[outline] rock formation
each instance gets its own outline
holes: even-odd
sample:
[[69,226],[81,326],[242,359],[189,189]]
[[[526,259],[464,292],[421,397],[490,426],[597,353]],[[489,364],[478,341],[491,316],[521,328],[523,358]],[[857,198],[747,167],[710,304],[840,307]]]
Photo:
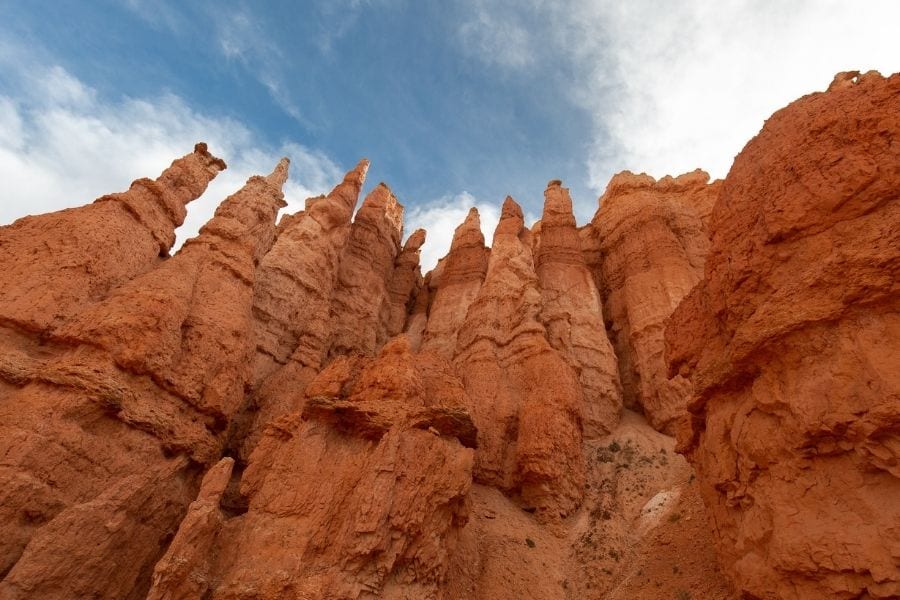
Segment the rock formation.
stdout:
[[197,144],[193,152],[177,160],[155,180],[139,179],[125,192],[103,196],[88,206],[20,219],[13,226],[0,229],[0,263],[4,267],[3,293],[0,297],[0,318],[4,324],[36,333],[48,331],[69,319],[85,305],[103,298],[111,289],[156,266],[167,255],[175,240],[175,228],[182,224],[186,215],[185,205],[200,196],[217,173],[225,168],[225,163],[208,152],[205,144]]
[[338,274],[341,254],[349,236],[352,216],[370,163],[363,159],[328,196],[307,199],[304,212],[282,218],[276,241],[259,266],[254,298],[255,334],[257,351],[255,361],[254,390],[233,426],[231,445],[243,463],[249,456],[267,423],[277,417],[299,408],[305,387],[318,373],[327,350],[332,330],[329,321],[331,300]]
[[551,181],[545,193],[545,205],[539,235],[535,235],[535,265],[540,285],[542,300],[540,318],[546,329],[549,343],[566,359],[578,375],[583,398],[584,430],[589,438],[611,433],[618,421],[622,406],[621,391],[615,354],[606,334],[599,293],[585,261],[568,191],[559,180]]
[[426,231],[418,228],[408,239],[396,260],[389,284],[387,301],[382,305],[381,321],[382,325],[378,337],[378,346],[382,345],[390,338],[404,331],[404,327],[424,284],[420,266],[420,250],[426,239]]
[[900,282],[900,76],[840,74],[828,92],[808,95],[774,114],[736,158],[711,217],[712,244],[703,279],[674,314],[665,334],[672,371],[692,378],[696,393],[689,407],[693,428],[681,443],[696,467],[717,536],[720,558],[741,591],[758,598],[897,598],[900,589]]
[[422,349],[432,351],[447,359],[452,359],[456,348],[456,340],[469,308],[479,291],[487,270],[489,251],[484,245],[484,237],[480,228],[480,219],[477,209],[473,207],[469,212],[464,222],[455,231],[449,253],[432,273],[429,283],[429,309],[422,339]]
[[[63,325],[41,332],[41,344],[34,335],[9,338],[2,348],[5,383],[0,402],[2,421],[0,483],[3,489],[0,595],[5,598],[144,597],[149,573],[184,514],[204,465],[218,461],[229,419],[241,402],[253,352],[251,312],[255,265],[271,244],[276,211],[283,205],[281,190],[287,171],[283,162],[270,177],[252,177],[244,188],[224,201],[211,221],[177,255],[111,291],[104,299],[84,308]],[[11,226],[9,230],[32,225],[26,219]],[[208,165],[212,157],[195,152]],[[103,255],[103,246],[88,250]]]
[[394,270],[394,263],[401,249],[403,207],[385,184],[380,183],[365,199],[353,222],[348,241],[341,258],[337,284],[332,300],[329,323],[332,329],[328,358],[351,354],[373,356],[384,341],[388,317],[382,309],[391,302],[389,289]]
[[0,229],[0,589],[0,598],[201,599],[480,599],[563,598],[734,600],[736,591],[749,598],[890,598],[900,596],[900,445],[900,251],[900,76],[848,73],[838,75],[828,92],[806,96],[773,116],[740,154],[726,180],[711,183],[703,171],[658,179],[626,172],[613,177],[590,224],[577,228],[568,190],[556,179],[546,187],[542,219],[528,229],[519,204],[507,197],[489,249],[474,208],[456,230],[449,253],[424,277],[418,265],[425,232],[416,230],[401,248],[403,206],[384,183],[372,188],[353,218],[369,164],[364,159],[327,195],[308,199],[303,211],[277,219],[288,160],[224,200],[200,234],[169,256],[185,207],[225,165],[201,144],[159,176],[81,208],[22,219]]
[[223,462],[206,482],[154,576],[151,599],[200,598],[224,599],[253,597],[352,598],[374,595],[389,597],[433,597],[445,582],[449,560],[461,528],[467,523],[473,454],[475,435],[461,387],[446,388],[432,360],[411,354],[407,339],[401,335],[385,346],[377,359],[341,357],[330,364],[309,386],[304,411],[283,417],[268,428],[241,479],[241,493],[247,500],[247,512],[230,518],[215,509],[231,464]]
[[600,207],[590,225],[581,232],[602,295],[604,314],[616,352],[626,406],[643,412],[651,424],[658,430],[673,434],[678,416],[682,414],[691,392],[689,381],[679,376],[669,381],[663,353],[663,333],[665,320],[700,278],[709,243],[703,219],[711,210],[719,189],[719,182],[708,184],[708,175],[700,170],[674,178],[665,177],[657,181],[646,175],[636,175],[626,172],[614,176],[600,200]]
[[479,447],[476,456],[475,475],[478,481],[499,487],[505,491],[520,493],[525,504],[543,517],[566,517],[580,504],[584,484],[583,459],[581,455],[581,424],[582,396],[576,373],[550,345],[540,320],[541,298],[529,243],[522,243],[525,232],[521,208],[510,198],[506,198],[494,237],[485,280],[469,309],[458,337],[455,362],[471,399],[471,411],[479,433]]

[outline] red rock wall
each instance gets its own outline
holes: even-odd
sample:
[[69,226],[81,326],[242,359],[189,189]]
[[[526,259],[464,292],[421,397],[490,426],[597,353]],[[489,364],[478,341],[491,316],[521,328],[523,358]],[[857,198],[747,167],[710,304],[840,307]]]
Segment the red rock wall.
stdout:
[[[353,216],[369,162],[363,161],[328,195],[308,200],[304,211],[277,219],[288,162],[227,198],[198,236],[167,257],[186,205],[224,165],[200,145],[159,177],[80,209],[27,218],[0,229],[0,544],[0,598],[524,598],[652,598],[691,589],[717,600],[732,597],[711,561],[713,534],[726,570],[743,592],[757,598],[895,597],[898,583],[897,357],[900,326],[897,114],[900,80],[839,76],[829,93],[808,96],[775,115],[738,158],[726,181],[710,183],[703,171],[658,180],[625,172],[613,178],[590,225],[577,229],[568,190],[555,180],[547,187],[542,221],[527,229],[519,206],[509,197],[488,249],[474,208],[456,230],[449,254],[423,278],[417,261],[426,233],[417,230],[401,249],[402,207],[386,185],[376,186]],[[672,450],[673,439],[650,428],[679,433],[700,478]],[[711,529],[699,509],[698,487],[710,511]],[[680,509],[698,518],[682,527]]]
[[718,194],[719,182],[708,184],[708,175],[700,170],[674,178],[666,177],[657,181],[646,175],[636,175],[626,172],[614,176],[600,200],[600,207],[590,225],[580,232],[603,297],[604,314],[616,352],[626,406],[642,412],[656,429],[672,434],[691,393],[689,382],[683,378],[668,379],[663,352],[664,321],[700,279],[709,242],[703,222]]
[[900,598],[900,591],[900,284],[900,76],[840,74],[828,92],[809,95],[776,112],[736,159],[711,218],[712,244],[703,279],[675,312],[665,334],[672,372],[693,378],[696,394],[690,405],[693,429],[681,442],[695,464],[718,539],[720,557],[739,588],[758,598]]
[[584,430],[586,437],[598,437],[610,433],[618,423],[622,407],[621,389],[616,356],[606,334],[598,289],[585,261],[568,191],[559,181],[553,181],[546,191],[543,217],[540,223],[540,234],[534,236],[534,261],[542,295],[540,319],[546,329],[547,339],[577,373],[583,396],[583,410]]
[[542,517],[556,518],[568,516],[580,503],[584,484],[583,461],[581,454],[581,415],[583,398],[575,372],[550,345],[540,319],[541,299],[530,246],[522,241],[526,233],[520,207],[508,197],[495,233],[485,280],[469,309],[459,333],[454,361],[471,400],[470,410],[479,432],[475,468],[476,479],[509,492],[521,494],[524,504]]
[[[0,512],[1,597],[6,598],[142,598],[147,589],[149,574],[193,496],[204,467],[219,460],[229,419],[241,402],[253,351],[251,307],[255,264],[271,243],[276,211],[284,205],[280,189],[286,174],[277,172],[268,178],[252,177],[243,189],[223,202],[213,219],[174,257],[111,291],[104,299],[77,312],[67,322],[36,336],[3,337],[4,386],[0,400],[0,440],[2,505]],[[6,235],[30,223],[20,221],[1,232]],[[76,211],[65,211],[60,217],[67,220]],[[104,247],[87,249],[99,256]]]
[[230,463],[222,463],[206,482],[165,557],[157,566],[149,598],[209,597],[215,599],[245,598],[246,590],[253,590],[257,597],[356,598],[379,591],[389,597],[433,597],[444,583],[455,541],[468,518],[468,492],[472,478],[474,427],[465,411],[462,387],[445,388],[431,358],[414,356],[405,337],[400,336],[387,345],[376,359],[338,358],[309,385],[304,411],[282,417],[268,428],[241,479],[240,490],[248,505],[245,513],[229,518],[215,506],[223,494]]

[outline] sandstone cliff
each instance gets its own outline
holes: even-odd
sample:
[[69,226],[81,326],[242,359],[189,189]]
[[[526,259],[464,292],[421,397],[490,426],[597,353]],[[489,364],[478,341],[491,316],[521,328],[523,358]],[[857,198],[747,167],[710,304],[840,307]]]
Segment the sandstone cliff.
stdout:
[[646,175],[636,175],[626,172],[614,176],[600,200],[600,207],[591,223],[581,232],[603,299],[604,314],[616,352],[626,406],[643,412],[652,425],[659,430],[672,434],[691,392],[689,382],[680,376],[669,380],[663,354],[663,332],[665,320],[700,278],[709,244],[703,218],[709,214],[718,192],[720,181],[708,185],[708,175],[700,170],[674,178],[666,177],[657,181]]
[[542,295],[540,317],[546,329],[548,341],[561,354],[577,373],[583,396],[583,411],[585,435],[592,437],[610,433],[618,422],[622,404],[617,360],[605,330],[599,292],[585,261],[568,191],[557,181],[552,181],[545,192],[545,205],[539,235],[534,235],[534,260]]
[[331,363],[309,386],[304,411],[280,418],[268,428],[241,479],[240,492],[248,506],[245,513],[229,517],[216,506],[231,466],[227,461],[215,468],[222,472],[208,478],[163,560],[157,565],[149,598],[266,598],[289,597],[333,599],[354,598],[375,594],[387,597],[432,597],[445,581],[449,559],[460,530],[467,522],[473,457],[474,429],[465,409],[462,387],[447,389],[432,359],[411,354],[408,341],[401,335],[385,347],[376,359],[343,357]]
[[[0,406],[2,421],[0,482],[3,487],[0,595],[5,598],[70,598],[75,597],[142,598],[147,588],[147,578],[194,493],[203,468],[219,460],[228,421],[241,402],[253,351],[251,311],[255,264],[271,245],[276,211],[284,204],[280,190],[287,173],[284,162],[269,178],[252,177],[244,188],[223,202],[213,219],[174,257],[112,290],[104,299],[83,308],[63,325],[36,334],[3,337]],[[11,226],[4,234],[32,225],[26,219]],[[195,153],[192,160],[211,165],[209,155]],[[106,250],[100,246],[83,250],[101,256]],[[69,219],[74,211],[60,214]]]
[[717,535],[720,557],[739,588],[758,598],[895,598],[900,596],[900,370],[900,147],[900,74],[886,78],[875,74],[840,74],[828,92],[808,95],[774,114],[735,160],[711,217],[712,245],[703,279],[674,314],[665,334],[672,371],[691,377],[697,392],[690,405],[693,429],[681,442],[696,466]]
[[555,179],[545,189],[542,219],[529,228],[517,203],[508,197],[488,248],[474,208],[457,228],[448,254],[424,277],[418,263],[426,232],[416,230],[402,246],[403,207],[386,184],[373,187],[354,216],[369,164],[363,159],[328,195],[308,199],[303,211],[276,219],[289,166],[286,160],[224,200],[199,235],[169,256],[187,205],[225,165],[200,144],[161,175],[84,207],[20,220],[0,229],[0,506],[0,597],[137,599],[412,598],[478,599],[565,598],[734,600],[736,591],[753,598],[886,598],[900,596],[898,481],[900,313],[900,150],[900,76],[840,74],[827,93],[809,95],[775,114],[739,156],[725,181],[711,182],[703,171],[658,179],[626,172],[613,177],[590,224],[577,228],[568,189]]

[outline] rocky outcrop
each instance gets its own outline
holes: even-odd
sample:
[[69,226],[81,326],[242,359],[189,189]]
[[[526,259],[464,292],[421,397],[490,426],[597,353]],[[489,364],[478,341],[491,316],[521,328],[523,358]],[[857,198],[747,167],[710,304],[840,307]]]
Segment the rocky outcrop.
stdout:
[[378,595],[389,597],[436,597],[445,582],[449,560],[461,528],[467,523],[473,451],[464,445],[473,443],[475,435],[461,387],[448,387],[433,357],[412,354],[407,340],[401,335],[386,346],[377,359],[339,357],[309,385],[304,411],[278,419],[266,432],[241,480],[241,493],[247,501],[246,513],[229,518],[214,507],[223,494],[224,473],[209,477],[168,552],[157,567],[150,599],[204,597],[215,599],[244,598],[250,589],[255,597],[356,598]]
[[757,598],[894,598],[900,596],[900,402],[900,201],[900,76],[840,74],[828,92],[809,95],[776,112],[736,158],[711,218],[712,243],[703,279],[673,315],[665,334],[671,371],[692,378],[696,393],[691,403],[692,429],[680,442],[697,469],[725,568],[743,592]]
[[453,357],[456,347],[457,336],[465,320],[468,309],[478,293],[486,274],[489,252],[484,245],[484,237],[480,228],[480,219],[477,209],[473,207],[462,224],[455,231],[449,253],[432,273],[428,283],[429,292],[429,308],[421,342],[421,349],[432,351],[449,360]]
[[391,301],[389,289],[394,270],[394,263],[401,249],[403,207],[385,184],[380,183],[365,199],[353,222],[347,243],[341,257],[337,283],[332,298],[329,323],[332,329],[328,358],[350,354],[373,356],[383,342],[387,316],[381,308]]
[[426,230],[418,229],[408,238],[396,260],[388,288],[388,299],[382,306],[382,314],[381,321],[383,325],[378,337],[379,346],[403,331],[409,315],[413,312],[414,307],[424,283],[420,267],[420,250],[426,239]]
[[602,292],[604,315],[617,356],[626,405],[643,412],[656,429],[672,434],[691,394],[690,383],[682,377],[668,378],[663,352],[664,321],[699,280],[708,248],[708,240],[704,220],[717,196],[720,182],[708,183],[708,175],[700,170],[674,178],[666,176],[658,181],[646,175],[636,175],[626,172],[614,176],[600,200],[600,207],[590,225],[581,232],[586,248],[594,254],[587,259],[595,267],[595,278]]
[[626,172],[613,177],[592,223],[577,229],[567,188],[554,179],[545,192],[543,218],[528,229],[519,206],[507,197],[491,248],[486,248],[475,209],[457,229],[449,253],[423,278],[418,263],[426,232],[417,230],[402,247],[402,208],[386,185],[375,186],[352,219],[369,163],[362,160],[329,195],[309,199],[303,211],[277,219],[288,160],[227,198],[198,236],[168,256],[186,205],[224,165],[200,144],[161,175],[79,209],[22,219],[0,230],[0,570],[0,599],[430,598],[442,599],[688,598],[735,600],[724,574],[750,599],[900,597],[900,469],[900,378],[900,252],[900,75],[844,73],[824,93],[807,96],[774,115],[741,153],[724,184],[699,171],[659,180]]
[[86,305],[103,298],[112,289],[158,265],[168,253],[175,241],[175,228],[182,224],[186,215],[185,205],[200,196],[217,173],[225,168],[225,163],[208,152],[206,144],[197,144],[193,152],[177,160],[155,180],[141,179],[134,181],[128,191],[104,196],[87,206],[20,219],[10,226],[0,227],[0,262],[3,266],[3,290],[0,296],[0,324],[36,333],[46,332],[65,322]]
[[44,332],[40,346],[22,336],[2,345],[5,385],[0,398],[0,488],[4,489],[0,517],[0,596],[7,598],[142,598],[147,589],[150,573],[195,491],[202,467],[218,460],[229,418],[241,403],[253,352],[251,307],[255,264],[271,245],[276,211],[283,205],[281,187],[287,172],[285,162],[270,177],[252,177],[244,188],[223,202],[213,219],[174,257],[121,286],[56,329]]
[[584,465],[581,453],[581,420],[582,396],[576,373],[550,345],[540,319],[542,304],[533,262],[530,240],[526,234],[521,209],[511,198],[507,198],[494,237],[486,276],[459,332],[454,361],[471,399],[470,409],[479,433],[474,475],[478,481],[495,486],[509,493],[520,494],[525,505],[543,519],[556,519],[571,514],[580,503],[584,484]]
[[587,437],[596,437],[610,433],[618,422],[622,404],[616,356],[606,334],[598,290],[585,262],[568,192],[556,179],[550,182],[546,191],[543,217],[540,223],[540,234],[536,236],[534,261],[539,281],[542,302],[540,316],[551,346],[559,352],[577,373],[583,397],[584,432]]
[[254,371],[254,390],[233,426],[231,441],[235,453],[244,463],[268,422],[299,407],[305,387],[320,370],[332,332],[329,316],[332,296],[338,276],[341,255],[350,233],[352,216],[370,163],[363,158],[328,195],[308,199],[304,212],[282,218],[275,243],[260,263],[254,293],[255,340],[257,348]]

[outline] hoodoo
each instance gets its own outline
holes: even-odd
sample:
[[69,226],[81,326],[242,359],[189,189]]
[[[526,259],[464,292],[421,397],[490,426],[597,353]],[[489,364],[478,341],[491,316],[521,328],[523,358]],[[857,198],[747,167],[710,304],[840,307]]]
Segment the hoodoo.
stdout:
[[0,229],[0,597],[5,600],[94,598],[126,600],[425,599],[783,599],[900,597],[900,85],[900,75],[843,73],[826,92],[806,96],[773,115],[741,152],[724,182],[699,171],[659,179],[624,171],[611,179],[592,222],[578,228],[569,191],[556,179],[545,189],[542,219],[528,228],[520,205],[507,196],[489,248],[474,207],[456,229],[448,254],[423,276],[418,262],[427,232],[418,229],[403,243],[403,205],[385,183],[373,187],[356,211],[369,164],[363,159],[328,195],[308,199],[303,211],[278,217],[290,166],[287,159],[225,199],[197,236],[170,255],[187,207],[226,165],[201,144],[162,173],[83,207],[21,219]]

